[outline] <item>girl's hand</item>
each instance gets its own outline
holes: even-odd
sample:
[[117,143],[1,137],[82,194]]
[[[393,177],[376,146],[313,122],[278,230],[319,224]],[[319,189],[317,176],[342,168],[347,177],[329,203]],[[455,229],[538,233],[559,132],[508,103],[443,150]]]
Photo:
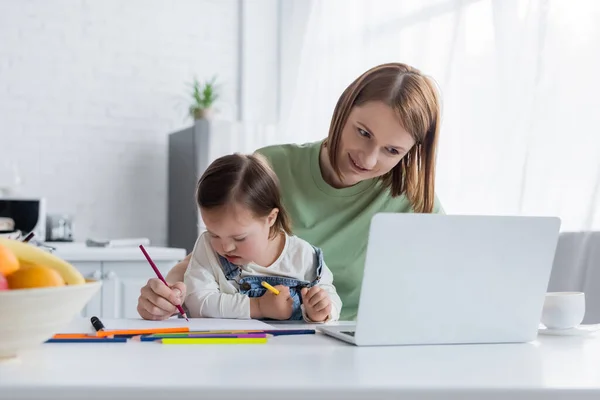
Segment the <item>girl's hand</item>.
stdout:
[[168,287],[163,282],[157,278],[151,278],[148,282],[141,290],[137,310],[141,317],[148,320],[164,320],[169,318],[178,312],[176,305],[182,305],[185,298],[186,290],[186,285],[182,282],[178,282]]
[[293,301],[288,286],[278,285],[274,287],[280,292],[276,295],[269,291],[266,291],[265,294],[257,299],[261,317],[280,320],[287,320],[292,316],[293,310]]
[[310,320],[317,322],[322,322],[327,320],[331,311],[331,301],[328,293],[324,290],[317,286],[314,286],[309,289],[302,287],[301,294],[305,311]]

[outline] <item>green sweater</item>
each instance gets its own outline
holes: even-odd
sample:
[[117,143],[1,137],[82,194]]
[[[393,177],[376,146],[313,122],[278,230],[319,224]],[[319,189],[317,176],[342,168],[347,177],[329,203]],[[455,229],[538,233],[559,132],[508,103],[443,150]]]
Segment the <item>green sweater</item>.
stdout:
[[[363,181],[351,187],[340,189],[333,188],[322,179],[319,163],[319,156],[321,141],[302,145],[292,144],[268,146],[257,151],[268,159],[280,181],[284,205],[291,218],[293,233],[303,239],[323,250],[325,262],[333,273],[335,287],[343,302],[340,320],[352,320],[356,318],[367,245],[369,227],[372,216],[379,212],[412,212],[411,205],[405,196],[392,198],[389,191],[381,186],[376,179]],[[436,197],[434,212],[444,213]]]

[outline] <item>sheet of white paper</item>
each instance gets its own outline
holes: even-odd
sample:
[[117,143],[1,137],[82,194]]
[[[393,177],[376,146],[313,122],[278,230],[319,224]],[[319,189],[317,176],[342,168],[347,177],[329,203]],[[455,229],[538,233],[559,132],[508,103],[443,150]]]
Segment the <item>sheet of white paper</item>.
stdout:
[[[106,330],[121,329],[144,329],[188,326],[192,330],[196,331],[205,330],[258,330],[275,329],[274,327],[258,320],[217,319],[209,318],[190,318],[188,323],[185,319],[173,318],[163,321],[149,321],[141,319],[101,319]],[[93,333],[94,331],[89,319],[83,318],[77,318],[70,324],[61,331],[61,333]]]

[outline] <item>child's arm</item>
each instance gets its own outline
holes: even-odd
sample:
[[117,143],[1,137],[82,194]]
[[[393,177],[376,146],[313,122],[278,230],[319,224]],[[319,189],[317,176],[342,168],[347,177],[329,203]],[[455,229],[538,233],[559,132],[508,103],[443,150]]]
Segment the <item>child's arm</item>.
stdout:
[[[342,302],[333,283],[333,274],[323,260],[322,272],[320,282],[314,287],[320,289],[328,295],[331,307],[328,318],[322,321],[314,321],[309,317],[305,307],[303,307],[303,316],[305,321],[311,323],[337,321],[339,318],[342,306]],[[310,295],[310,289],[309,291],[309,297]]]
[[189,265],[183,278],[187,289],[185,304],[191,317],[228,318],[242,319],[259,318],[251,313],[251,307],[256,314],[258,309],[255,304],[251,304],[251,298],[239,293],[221,293],[219,279],[226,279],[218,265],[214,265],[217,261],[211,253],[213,251],[201,236],[195,245]]
[[320,282],[317,286],[321,287],[324,290],[328,293],[331,301],[331,308],[330,319],[327,321],[335,321],[339,320],[340,315],[342,307],[342,303],[341,299],[337,293],[336,289],[333,283],[333,275],[331,271],[325,263],[323,262],[322,276]]

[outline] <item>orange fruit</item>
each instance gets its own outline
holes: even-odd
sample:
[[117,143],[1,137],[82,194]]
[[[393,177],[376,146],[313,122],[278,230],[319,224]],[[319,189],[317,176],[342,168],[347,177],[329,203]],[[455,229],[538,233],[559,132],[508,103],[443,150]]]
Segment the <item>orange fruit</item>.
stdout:
[[20,265],[19,261],[15,255],[12,250],[1,244],[0,245],[0,273],[7,276],[19,269]]
[[49,287],[64,286],[65,282],[61,275],[55,270],[47,266],[41,265],[23,264],[21,268],[7,277],[8,285],[10,289],[21,289],[32,288]]

